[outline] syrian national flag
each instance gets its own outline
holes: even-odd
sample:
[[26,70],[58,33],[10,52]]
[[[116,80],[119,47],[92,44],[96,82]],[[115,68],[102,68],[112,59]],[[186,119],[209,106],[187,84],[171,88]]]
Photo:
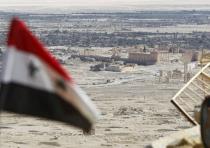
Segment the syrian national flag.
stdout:
[[75,83],[70,76],[53,57],[49,53],[31,32],[27,28],[23,22],[16,18],[14,18],[11,23],[10,30],[8,36],[8,45],[3,62],[3,70],[1,78],[0,99],[0,109],[11,112],[36,116],[64,122],[81,128],[85,131],[89,131],[92,125],[96,120],[98,116],[97,110],[88,97]]

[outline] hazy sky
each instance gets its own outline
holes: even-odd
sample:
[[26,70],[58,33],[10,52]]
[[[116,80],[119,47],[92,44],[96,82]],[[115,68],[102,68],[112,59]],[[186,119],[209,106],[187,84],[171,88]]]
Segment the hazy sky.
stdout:
[[169,4],[176,5],[183,5],[190,4],[194,5],[201,4],[203,5],[206,4],[210,5],[210,0],[0,0],[0,6],[35,6],[39,5],[46,6],[56,6],[54,5],[61,6],[67,6],[65,5],[74,6],[93,6],[98,5],[103,6],[114,5],[118,6],[123,5],[145,5],[156,4],[171,5]]
[[104,11],[102,12],[109,11],[125,11],[146,10],[210,10],[210,0],[0,0],[0,11],[23,12],[44,13],[42,12],[59,13],[73,12],[86,11]]

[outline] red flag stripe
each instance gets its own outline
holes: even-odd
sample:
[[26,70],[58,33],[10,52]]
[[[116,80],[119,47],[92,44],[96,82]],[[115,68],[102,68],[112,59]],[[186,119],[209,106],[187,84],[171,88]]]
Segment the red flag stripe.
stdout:
[[10,33],[9,31],[7,45],[16,47],[19,50],[21,50],[25,52],[31,53],[35,55],[51,67],[60,74],[63,78],[67,80],[72,81],[72,79],[68,73],[63,69],[57,60],[53,57],[51,55],[44,47],[40,41],[29,31],[27,27],[22,21],[17,18],[13,18],[10,28]]

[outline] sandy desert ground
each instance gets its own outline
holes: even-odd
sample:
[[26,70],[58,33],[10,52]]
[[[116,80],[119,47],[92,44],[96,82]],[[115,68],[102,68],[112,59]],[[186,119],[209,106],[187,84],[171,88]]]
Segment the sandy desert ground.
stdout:
[[[74,60],[73,65],[67,66],[67,67],[71,72],[76,81],[87,93],[92,99],[101,111],[101,117],[95,125],[95,134],[87,136],[83,135],[82,131],[61,123],[52,122],[38,118],[24,117],[20,115],[5,113],[1,113],[0,124],[0,147],[5,148],[13,148],[54,147],[64,147],[69,148],[84,147],[89,148],[108,147],[136,147],[140,148],[145,146],[158,138],[168,135],[177,131],[191,127],[192,125],[185,120],[170,102],[170,100],[175,93],[183,86],[183,80],[174,80],[169,83],[158,82],[157,72],[161,69],[164,70],[183,69],[183,64],[175,63],[160,64],[149,66],[137,66],[135,71],[125,73],[103,72],[93,72],[88,70],[91,63],[85,63]],[[106,84],[107,79],[111,80],[111,83]]]

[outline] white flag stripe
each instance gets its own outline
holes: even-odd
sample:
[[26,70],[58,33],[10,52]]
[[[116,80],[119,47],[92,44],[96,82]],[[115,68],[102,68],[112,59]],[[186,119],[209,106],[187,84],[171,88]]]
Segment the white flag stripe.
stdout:
[[[14,48],[7,49],[7,57],[4,59],[3,64],[4,62],[6,68],[5,71],[2,76],[2,82],[7,83],[8,83],[12,82],[17,83],[34,88],[39,89],[45,90],[51,92],[53,91],[53,87],[52,83],[48,77],[48,75],[43,65],[38,58],[33,55],[32,54],[20,51]],[[34,76],[31,76],[30,73],[30,68],[29,70],[30,63],[33,63],[35,67],[36,65],[37,70],[34,74]]]
[[[72,90],[71,92],[74,99],[75,97],[75,101],[77,105],[77,106],[80,110],[82,114],[88,117],[88,118],[91,122],[95,122],[98,118],[99,116],[99,112],[96,108],[96,106],[92,103],[91,102],[89,98],[86,94],[78,85],[74,84],[69,87],[73,89]],[[70,100],[72,99],[70,98],[69,98]],[[68,92],[70,93],[69,90]]]
[[99,115],[99,111],[97,110],[95,105],[94,105],[90,99],[86,94],[78,85],[71,83],[67,82],[67,81],[65,82],[66,88],[66,90],[64,90],[61,88],[56,86],[56,81],[62,79],[60,75],[54,70],[48,66],[44,64],[46,66],[46,70],[48,70],[48,73],[50,77],[52,82],[54,83],[55,93],[59,94],[64,99],[68,102],[75,106],[75,107],[79,109],[80,112],[92,122],[94,122],[98,119]]

